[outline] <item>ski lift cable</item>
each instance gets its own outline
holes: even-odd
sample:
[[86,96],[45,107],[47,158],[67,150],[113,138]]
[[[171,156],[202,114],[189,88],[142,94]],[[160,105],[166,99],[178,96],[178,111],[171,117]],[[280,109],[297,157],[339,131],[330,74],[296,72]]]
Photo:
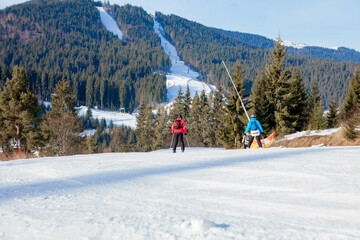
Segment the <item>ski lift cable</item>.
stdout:
[[238,91],[230,74],[228,70],[224,61],[222,61],[223,64],[228,74],[236,92],[239,98],[243,108],[248,119],[250,122],[250,119],[246,109]]

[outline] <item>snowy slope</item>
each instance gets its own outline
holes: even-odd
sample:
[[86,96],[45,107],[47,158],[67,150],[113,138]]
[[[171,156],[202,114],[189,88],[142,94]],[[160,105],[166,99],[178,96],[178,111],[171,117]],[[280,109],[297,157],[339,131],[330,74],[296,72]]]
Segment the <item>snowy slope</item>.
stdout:
[[196,92],[201,93],[204,89],[208,96],[211,92],[216,90],[216,87],[197,80],[199,74],[188,67],[180,58],[174,45],[172,45],[169,41],[165,39],[164,34],[164,30],[160,23],[154,19],[154,29],[156,33],[160,36],[161,40],[161,45],[170,59],[172,64],[170,71],[170,73],[166,75],[167,95],[167,101],[171,103],[178,94],[179,88],[181,88],[182,92],[185,93],[188,84],[190,91],[191,97],[194,97]]
[[149,153],[115,153],[32,159],[19,160],[8,162],[0,162],[0,239],[141,239],[322,239],[360,239],[360,166],[359,161],[360,147],[339,147],[335,148],[313,148],[287,149],[277,148],[257,150],[188,149],[183,153],[171,154],[168,149]]
[[308,46],[308,45],[301,43],[296,42],[287,40],[283,40],[283,42],[284,46],[289,47],[293,47],[299,49],[301,49]]
[[[136,116],[132,114],[124,113],[109,111],[105,111],[101,110],[91,109],[94,120],[96,118],[100,120],[105,119],[108,127],[112,119],[114,125],[117,126],[122,126],[122,125],[130,127],[134,129],[136,128]],[[87,111],[88,107],[84,106],[79,107],[78,115],[81,116],[85,116]]]
[[[172,65],[170,72],[166,75],[167,97],[167,102],[169,107],[173,103],[171,103],[178,94],[179,89],[181,88],[184,94],[188,85],[189,86],[191,97],[194,97],[197,91],[199,95],[204,89],[207,95],[216,90],[216,87],[197,80],[199,74],[188,67],[180,58],[174,45],[173,45],[168,41],[164,38],[164,30],[160,24],[154,18],[154,29],[156,33],[160,36],[161,40],[161,45],[167,54],[170,58]],[[114,20],[102,7],[97,7],[100,13],[101,20],[103,24],[108,30],[112,32],[116,35],[121,39],[123,39],[123,34]]]
[[121,40],[123,40],[124,35],[122,31],[119,28],[117,24],[113,18],[105,11],[103,7],[96,7],[98,10],[99,11],[102,24],[104,25],[107,30],[111,32],[115,35]]
[[[283,40],[283,42],[284,46],[288,47],[292,47],[297,49],[301,49],[307,47],[321,47],[319,46],[313,46],[302,43],[300,43],[293,41],[287,40]],[[335,46],[336,47],[323,47],[321,48],[326,48],[334,50],[338,50],[339,47]],[[276,41],[275,39],[274,41]]]
[[296,138],[310,136],[323,136],[332,134],[340,130],[340,128],[332,128],[330,129],[318,130],[304,131],[298,132],[284,136],[284,138],[280,140],[292,140]]

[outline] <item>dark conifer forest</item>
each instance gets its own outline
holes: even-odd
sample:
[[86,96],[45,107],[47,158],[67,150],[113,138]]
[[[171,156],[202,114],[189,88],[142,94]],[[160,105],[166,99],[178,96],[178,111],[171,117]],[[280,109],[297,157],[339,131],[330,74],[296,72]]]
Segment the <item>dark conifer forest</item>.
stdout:
[[161,102],[166,98],[165,76],[160,73],[168,68],[170,64],[169,59],[160,46],[160,40],[152,30],[152,18],[142,9],[128,5],[123,7],[113,7],[114,16],[119,16],[119,23],[125,31],[126,41],[122,41],[105,29],[100,20],[99,13],[91,0],[46,1],[42,0],[14,6],[0,11],[0,64],[2,71],[1,82],[2,86],[6,80],[5,75],[11,72],[11,68],[17,65],[24,67],[39,99],[50,100],[50,95],[56,84],[64,74],[70,81],[78,101],[81,105],[96,106],[113,110],[123,106],[131,111],[142,100],[150,102]]

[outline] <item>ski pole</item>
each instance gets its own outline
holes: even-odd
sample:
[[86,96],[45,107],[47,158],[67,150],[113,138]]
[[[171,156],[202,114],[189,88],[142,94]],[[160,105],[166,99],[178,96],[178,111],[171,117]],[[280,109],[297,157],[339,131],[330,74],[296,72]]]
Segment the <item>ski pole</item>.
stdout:
[[243,108],[249,121],[250,121],[250,119],[246,109],[243,102],[237,89],[231,76],[226,66],[224,61],[222,61],[223,64],[228,74],[236,92],[241,102]]
[[186,141],[187,139],[188,146],[190,149],[190,145],[187,137],[186,136],[185,134]]
[[174,134],[172,134],[172,136],[170,148],[171,149],[173,144]]
[[171,141],[170,148],[172,148],[172,143],[174,139],[174,133],[172,137],[171,136]]

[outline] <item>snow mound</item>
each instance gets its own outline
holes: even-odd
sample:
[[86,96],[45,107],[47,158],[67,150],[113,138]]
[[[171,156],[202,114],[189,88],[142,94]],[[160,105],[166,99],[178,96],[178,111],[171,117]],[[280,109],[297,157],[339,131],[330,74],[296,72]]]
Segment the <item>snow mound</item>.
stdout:
[[189,232],[198,233],[203,233],[208,231],[212,228],[224,228],[228,226],[226,225],[219,225],[213,222],[208,220],[196,219],[191,219],[189,220],[183,221],[183,223],[179,226],[184,230]]
[[323,136],[330,135],[339,131],[341,129],[339,128],[332,128],[330,129],[320,130],[306,131],[298,132],[293,134],[287,135],[282,139],[279,139],[279,141],[292,140],[296,138],[308,136]]

